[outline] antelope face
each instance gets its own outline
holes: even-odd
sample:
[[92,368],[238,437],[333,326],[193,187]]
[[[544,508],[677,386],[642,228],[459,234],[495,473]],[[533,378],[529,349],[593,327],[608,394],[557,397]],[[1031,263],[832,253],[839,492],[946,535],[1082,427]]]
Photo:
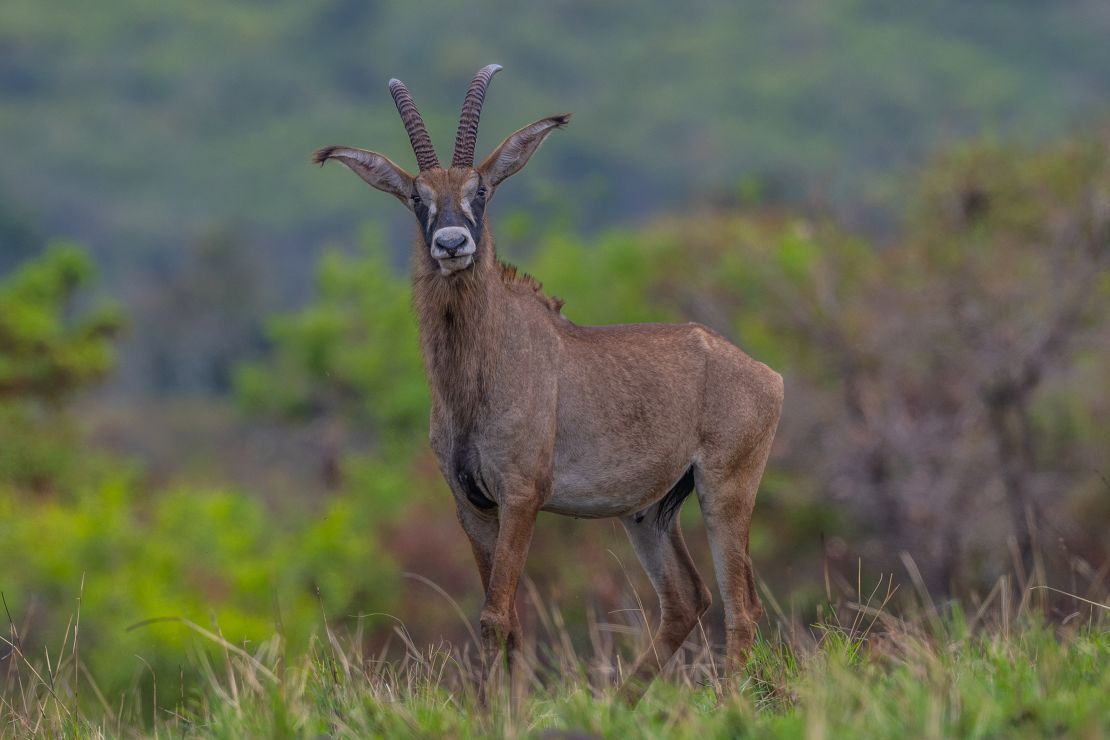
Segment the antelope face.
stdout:
[[454,167],[448,170],[437,169],[423,172],[414,179],[410,201],[430,256],[437,264],[441,275],[447,276],[467,269],[474,263],[484,228],[484,213],[489,191],[478,171],[471,168]]
[[486,90],[493,75],[502,68],[498,65],[487,65],[475,75],[464,100],[450,169],[441,167],[425,125],[406,86],[396,79],[390,81],[389,86],[416,156],[420,172],[414,176],[377,152],[333,145],[315,152],[314,161],[320,164],[333,159],[345,165],[372,186],[394,196],[412,210],[418,221],[424,244],[440,275],[449,277],[468,269],[478,260],[483,243],[485,207],[500,183],[523,168],[550,132],[566,124],[571,115],[564,114],[543,118],[510,134],[481,164],[474,166],[474,151],[480,114]]

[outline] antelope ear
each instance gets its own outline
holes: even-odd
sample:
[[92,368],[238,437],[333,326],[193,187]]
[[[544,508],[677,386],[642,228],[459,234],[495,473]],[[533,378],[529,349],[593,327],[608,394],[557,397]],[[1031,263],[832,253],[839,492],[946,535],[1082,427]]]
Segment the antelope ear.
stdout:
[[567,124],[572,116],[568,113],[542,119],[520,129],[509,136],[486,158],[478,168],[491,187],[495,187],[501,182],[522,169],[550,132]]
[[344,165],[373,187],[395,196],[411,210],[412,206],[411,199],[414,178],[402,168],[378,153],[360,149],[345,147],[331,146],[318,149],[313,156],[313,162],[323,165],[327,160],[336,160]]

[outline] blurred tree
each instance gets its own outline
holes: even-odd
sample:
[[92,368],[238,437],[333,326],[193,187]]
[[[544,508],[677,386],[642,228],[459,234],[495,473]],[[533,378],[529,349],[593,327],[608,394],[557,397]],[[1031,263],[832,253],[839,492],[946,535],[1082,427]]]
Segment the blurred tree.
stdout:
[[[977,418],[964,418],[960,438],[976,432],[989,440],[1011,528],[1024,567],[1031,567],[1037,527],[1045,527],[1055,540],[1070,523],[1058,516],[1070,487],[1097,472],[1105,457],[1077,444],[1057,457],[1046,455],[1045,419],[1056,411],[1047,405],[1042,389],[1089,359],[1110,373],[1106,349],[1110,342],[1110,135],[1109,131],[1031,152],[989,145],[962,151],[941,160],[926,177],[924,195],[905,269],[932,279],[915,291],[917,312],[933,317],[925,337],[932,365],[973,404]],[[964,485],[951,503],[953,526],[975,506],[975,489]],[[1070,388],[1075,397],[1094,401],[1087,388]],[[962,548],[954,546],[945,557],[959,558]],[[944,570],[952,574],[957,567],[950,563]]]
[[925,174],[919,206],[905,236],[895,245],[877,250],[826,225],[774,215],[756,219],[731,216],[685,220],[671,226],[675,242],[681,240],[692,264],[711,266],[700,279],[678,273],[670,282],[690,300],[691,314],[715,323],[731,315],[733,335],[759,356],[780,361],[788,373],[788,404],[782,434],[786,451],[778,463],[816,480],[821,495],[855,503],[856,519],[872,531],[888,555],[910,552],[934,591],[1005,570],[1011,536],[1020,566],[1031,569],[1038,530],[1101,559],[1107,556],[1099,534],[1068,512],[1105,477],[1106,382],[1084,383],[1082,378],[1110,376],[1110,146],[1104,133],[1032,151],[995,145],[972,146],[943,159]]
[[25,264],[0,284],[0,400],[35,400],[58,402],[85,385],[104,376],[112,365],[113,342],[122,323],[117,311],[107,308],[76,315],[73,304],[76,291],[92,278],[92,265],[86,254],[74,245],[60,243],[51,246],[41,258]]
[[356,258],[329,251],[322,259],[317,276],[317,298],[313,304],[299,313],[273,318],[268,329],[274,351],[265,361],[241,366],[236,377],[237,392],[246,408],[317,424],[328,448],[322,476],[329,487],[339,486],[343,454],[372,440],[378,451],[407,457],[426,437],[428,400],[407,281],[393,272],[380,239],[369,235],[362,251]]
[[71,244],[52,244],[41,257],[24,264],[0,283],[0,481],[37,490],[53,489],[53,484],[74,467],[78,456],[67,418],[61,413],[65,401],[73,394],[105,376],[113,364],[115,340],[122,323],[118,310],[108,307],[92,310],[77,308],[76,293],[92,279],[92,265],[86,253]]

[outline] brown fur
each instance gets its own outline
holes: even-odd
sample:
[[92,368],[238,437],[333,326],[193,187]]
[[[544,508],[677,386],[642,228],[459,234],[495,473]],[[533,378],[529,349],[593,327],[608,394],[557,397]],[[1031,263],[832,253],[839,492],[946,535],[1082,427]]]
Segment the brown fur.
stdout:
[[[710,593],[691,562],[676,517],[658,516],[668,494],[692,469],[725,608],[727,667],[736,671],[749,651],[761,610],[748,553],[749,532],[755,497],[783,405],[783,378],[702,325],[641,324],[593,327],[576,325],[560,314],[562,302],[545,296],[538,281],[499,261],[485,220],[469,263],[433,256],[434,226],[426,213],[413,252],[413,297],[432,400],[430,442],[455,499],[459,520],[472,545],[486,597],[480,620],[488,664],[493,671],[504,648],[512,655],[519,629],[513,602],[539,510],[583,517],[619,517],[659,596],[662,618],[651,648],[639,659],[621,693],[633,703],[683,642],[710,604]],[[333,157],[414,209],[413,187],[435,202],[437,219],[458,223],[470,184],[477,173],[490,190],[523,166],[549,132],[565,124],[568,116],[555,116],[524,127],[510,136],[478,167],[431,168],[414,177],[376,153],[344,148],[321,149],[320,162]]]

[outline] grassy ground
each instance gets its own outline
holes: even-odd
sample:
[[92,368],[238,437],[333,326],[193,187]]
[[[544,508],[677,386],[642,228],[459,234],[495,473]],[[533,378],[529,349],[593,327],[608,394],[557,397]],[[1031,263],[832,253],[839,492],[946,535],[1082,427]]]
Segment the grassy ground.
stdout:
[[111,701],[98,694],[93,677],[84,672],[70,637],[64,658],[35,660],[14,649],[0,683],[0,734],[16,736],[409,737],[876,737],[1110,737],[1110,622],[1104,604],[1033,587],[1016,588],[1003,579],[974,609],[920,602],[900,609],[915,616],[898,616],[888,587],[830,609],[823,623],[800,629],[779,612],[758,642],[744,675],[726,683],[718,679],[714,652],[698,629],[677,661],[635,710],[616,702],[611,688],[628,667],[613,644],[618,625],[592,624],[588,650],[574,648],[557,612],[534,604],[541,628],[524,658],[515,693],[502,687],[487,710],[480,708],[475,692],[473,645],[420,650],[397,628],[405,656],[388,660],[365,656],[357,634],[341,639],[325,628],[309,655],[284,657],[279,636],[250,654],[192,623],[182,623],[215,650],[198,650],[196,660],[205,680],[168,709],[154,693],[158,676],[143,691]]

